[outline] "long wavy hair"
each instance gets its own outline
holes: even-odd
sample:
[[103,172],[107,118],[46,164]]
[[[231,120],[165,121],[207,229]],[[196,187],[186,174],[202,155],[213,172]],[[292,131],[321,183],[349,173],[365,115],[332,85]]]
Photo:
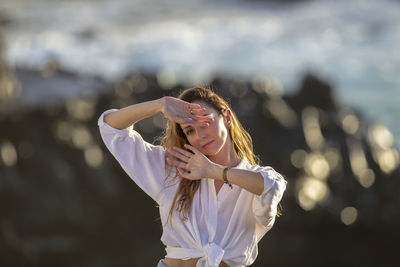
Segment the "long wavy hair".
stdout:
[[[243,127],[225,100],[210,89],[199,87],[185,89],[177,98],[188,102],[201,101],[207,104],[218,112],[221,116],[225,116],[225,111],[230,108],[231,112],[231,125],[229,131],[235,150],[240,160],[246,158],[250,164],[259,164],[259,158],[253,153],[253,143],[250,135]],[[191,207],[194,195],[199,188],[200,184],[200,180],[181,179],[180,183],[177,190],[172,203],[169,214],[168,219],[170,219],[174,210],[176,210],[180,212],[184,220],[187,220],[187,214]],[[164,134],[161,138],[161,144],[166,149],[176,146],[184,149],[184,144],[189,144],[186,136],[180,126],[177,122],[168,121]],[[175,179],[179,174],[177,173]]]

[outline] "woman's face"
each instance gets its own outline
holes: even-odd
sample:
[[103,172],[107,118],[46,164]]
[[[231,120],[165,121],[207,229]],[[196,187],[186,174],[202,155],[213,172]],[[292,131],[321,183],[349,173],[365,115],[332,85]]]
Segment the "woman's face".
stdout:
[[193,103],[199,104],[206,109],[204,115],[209,116],[213,119],[209,124],[209,126],[202,126],[194,125],[189,123],[180,125],[190,144],[196,148],[202,153],[207,156],[214,156],[221,152],[227,152],[227,139],[230,144],[229,127],[230,116],[224,117],[216,110],[204,102],[202,101],[194,101]]

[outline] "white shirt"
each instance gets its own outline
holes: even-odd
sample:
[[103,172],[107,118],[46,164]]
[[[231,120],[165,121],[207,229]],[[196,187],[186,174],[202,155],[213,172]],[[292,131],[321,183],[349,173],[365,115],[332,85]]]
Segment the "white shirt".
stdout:
[[191,209],[188,213],[188,220],[183,220],[179,211],[173,211],[172,220],[167,221],[171,205],[181,178],[175,178],[175,167],[167,180],[166,178],[167,172],[165,168],[165,149],[161,146],[153,145],[143,140],[140,134],[134,130],[132,126],[122,130],[115,129],[104,122],[104,115],[116,110],[108,110],[100,116],[98,123],[103,141],[128,175],[140,188],[158,203],[163,230],[161,240],[166,247],[167,257],[181,259],[199,258],[196,267],[217,267],[222,260],[230,266],[247,266],[253,263],[258,253],[257,243],[273,226],[277,212],[277,206],[286,187],[286,182],[282,176],[271,168],[252,165],[244,158],[235,168],[255,171],[261,173],[264,178],[264,190],[260,197],[234,184],[232,189],[224,183],[217,195],[213,179],[201,178],[201,184],[194,196]]

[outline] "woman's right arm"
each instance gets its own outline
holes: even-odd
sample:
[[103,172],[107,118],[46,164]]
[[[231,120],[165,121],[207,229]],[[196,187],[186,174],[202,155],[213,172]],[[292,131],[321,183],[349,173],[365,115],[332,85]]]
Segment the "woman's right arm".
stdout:
[[176,98],[166,96],[159,99],[135,104],[105,115],[104,120],[107,124],[116,129],[124,129],[143,119],[157,114],[161,112],[170,120],[180,123],[187,123],[191,119],[193,124],[205,124],[212,119],[204,115],[204,109],[200,105],[186,102]]
[[139,187],[156,201],[158,202],[158,194],[164,186],[165,170],[165,151],[163,147],[154,145],[145,141],[139,133],[133,129],[133,124],[145,118],[161,112],[169,119],[178,122],[187,122],[188,118],[193,119],[193,123],[202,124],[211,119],[203,115],[204,111],[199,105],[186,102],[173,97],[164,97],[159,99],[136,104],[123,108],[119,110],[115,109],[105,111],[99,118],[98,123],[101,136],[106,146],[120,164],[125,171]]
[[105,115],[104,120],[108,125],[116,129],[120,130],[125,129],[139,121],[143,119],[157,114],[163,111],[164,102],[165,98],[161,98],[159,99],[140,103],[129,106]]

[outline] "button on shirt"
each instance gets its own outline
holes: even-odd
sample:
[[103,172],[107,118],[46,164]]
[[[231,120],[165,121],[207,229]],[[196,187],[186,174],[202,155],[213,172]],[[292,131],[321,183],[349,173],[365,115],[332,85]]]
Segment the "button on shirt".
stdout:
[[194,196],[191,208],[188,214],[188,219],[184,220],[178,211],[174,211],[171,219],[167,221],[170,209],[177,189],[182,178],[176,175],[175,167],[165,165],[165,149],[161,146],[157,146],[144,141],[140,134],[134,130],[132,126],[122,130],[115,129],[104,122],[104,116],[116,110],[108,110],[101,115],[98,121],[100,132],[104,143],[117,160],[128,175],[141,189],[158,203],[163,230],[161,240],[166,247],[167,258],[185,259],[199,258],[196,267],[217,267],[223,261],[230,266],[247,266],[253,263],[258,253],[257,243],[273,226],[277,212],[277,206],[286,188],[286,182],[282,176],[272,168],[252,165],[244,158],[235,168],[258,172],[264,177],[264,192],[258,196],[236,185],[232,189],[224,183],[217,195],[213,179],[204,178],[200,180],[200,186]]

